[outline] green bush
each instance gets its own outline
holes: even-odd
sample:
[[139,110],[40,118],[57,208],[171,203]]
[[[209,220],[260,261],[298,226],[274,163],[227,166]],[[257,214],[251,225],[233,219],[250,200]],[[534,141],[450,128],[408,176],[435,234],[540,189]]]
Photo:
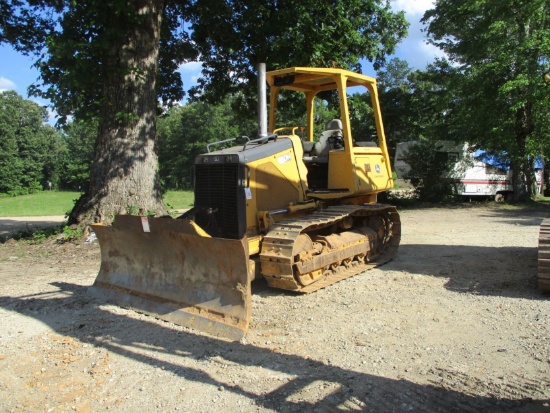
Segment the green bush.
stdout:
[[38,182],[36,181],[32,181],[25,187],[19,187],[19,186],[7,192],[8,195],[12,197],[33,194],[43,191],[42,185]]
[[437,202],[447,200],[453,196],[453,188],[451,180],[445,178],[450,172],[451,165],[446,152],[437,151],[436,144],[428,142],[419,142],[418,144],[411,146],[405,155],[404,159],[410,166],[410,171],[405,177],[414,186],[417,197],[420,201]]
[[64,237],[64,241],[69,241],[76,240],[82,237],[83,232],[82,228],[70,226],[65,225],[67,226],[64,226],[62,232]]

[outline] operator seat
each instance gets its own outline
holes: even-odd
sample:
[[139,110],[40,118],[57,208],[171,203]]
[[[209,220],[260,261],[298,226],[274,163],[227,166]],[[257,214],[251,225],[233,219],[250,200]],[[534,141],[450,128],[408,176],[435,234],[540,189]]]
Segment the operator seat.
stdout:
[[314,146],[311,152],[311,156],[317,156],[328,157],[329,149],[336,149],[333,147],[331,147],[337,139],[341,140],[343,136],[343,130],[342,123],[340,119],[333,119],[326,124],[325,130],[322,134],[318,142]]

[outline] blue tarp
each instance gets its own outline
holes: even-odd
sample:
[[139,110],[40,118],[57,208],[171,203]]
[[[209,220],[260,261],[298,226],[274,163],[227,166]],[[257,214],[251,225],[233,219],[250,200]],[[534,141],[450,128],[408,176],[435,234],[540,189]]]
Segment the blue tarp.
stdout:
[[474,157],[475,159],[500,169],[508,171],[510,168],[510,162],[505,159],[506,154],[502,155],[498,155],[492,154],[485,150],[479,149],[474,152]]
[[[492,154],[485,150],[479,149],[474,152],[474,157],[475,159],[495,167],[508,171],[510,168],[510,162],[506,158],[506,153],[499,155]],[[534,169],[543,169],[543,162],[541,156],[535,158],[534,165]]]

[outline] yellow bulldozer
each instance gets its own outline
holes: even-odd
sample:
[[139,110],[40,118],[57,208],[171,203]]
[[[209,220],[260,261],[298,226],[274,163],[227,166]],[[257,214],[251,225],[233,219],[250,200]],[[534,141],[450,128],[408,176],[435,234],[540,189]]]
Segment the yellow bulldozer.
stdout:
[[[226,140],[208,145],[207,152],[196,158],[193,171],[194,207],[177,219],[118,215],[111,226],[94,225],[101,249],[101,268],[92,289],[101,298],[159,318],[233,340],[239,340],[246,334],[251,315],[251,281],[264,276],[269,286],[304,293],[309,293],[389,261],[396,253],[400,240],[400,219],[395,207],[377,203],[377,194],[393,187],[392,172],[383,127],[375,78],[340,69],[294,67],[268,72],[260,64],[259,77],[259,137],[239,143]],[[352,134],[348,104],[349,87],[363,87],[370,95],[374,116],[375,140],[360,140]],[[307,119],[304,136],[300,136],[300,126],[277,126],[277,108],[282,90],[305,94]],[[315,137],[315,97],[323,91],[336,91],[340,102],[340,117],[329,122],[320,136]],[[267,127],[266,83],[270,86],[269,131]]]

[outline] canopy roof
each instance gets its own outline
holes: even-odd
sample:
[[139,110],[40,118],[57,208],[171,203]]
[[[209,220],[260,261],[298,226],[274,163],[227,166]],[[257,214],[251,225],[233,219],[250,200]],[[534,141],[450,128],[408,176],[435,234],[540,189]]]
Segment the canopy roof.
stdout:
[[337,82],[339,78],[346,78],[346,87],[359,86],[365,86],[370,90],[376,83],[376,79],[371,77],[347,70],[341,69],[323,68],[293,67],[274,71],[267,72],[266,76],[269,87],[279,87],[285,89],[300,91],[306,93],[312,91],[321,91],[338,89],[338,84]]

